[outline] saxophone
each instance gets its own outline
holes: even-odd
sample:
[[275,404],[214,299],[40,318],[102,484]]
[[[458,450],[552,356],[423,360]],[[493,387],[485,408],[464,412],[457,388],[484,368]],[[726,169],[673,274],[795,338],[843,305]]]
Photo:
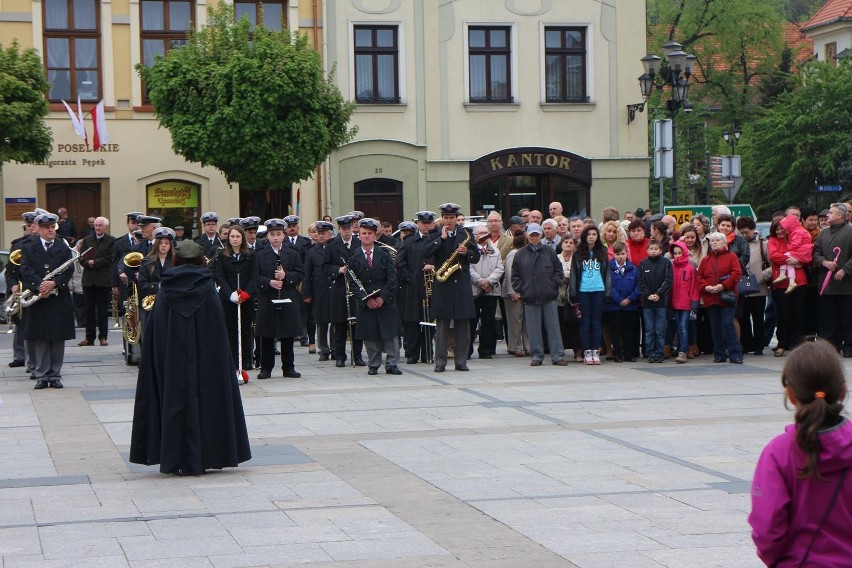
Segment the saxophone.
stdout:
[[[458,259],[458,251],[454,250],[453,254],[435,271],[435,279],[439,282],[443,283],[447,281],[454,272],[458,271],[462,267]],[[470,233],[465,230],[466,234],[466,238],[459,245],[467,245],[471,239]]]
[[134,281],[129,284],[131,290],[125,303],[125,312],[122,324],[122,334],[127,343],[132,344],[138,344],[140,340],[139,311],[139,305],[138,290]]

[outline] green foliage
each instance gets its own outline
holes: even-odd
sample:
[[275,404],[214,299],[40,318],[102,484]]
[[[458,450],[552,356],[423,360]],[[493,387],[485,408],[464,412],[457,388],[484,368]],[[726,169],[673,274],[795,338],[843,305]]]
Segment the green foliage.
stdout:
[[837,67],[814,61],[806,67],[802,77],[802,86],[797,90],[780,94],[775,105],[761,110],[744,134],[741,144],[744,161],[744,174],[748,188],[746,194],[759,211],[764,214],[792,203],[803,204],[813,199],[815,181],[822,183],[837,183],[847,170],[852,146],[852,63],[839,63]]
[[14,43],[6,49],[0,44],[0,167],[4,162],[35,163],[43,162],[51,155],[52,134],[44,121],[49,111],[48,103],[45,95],[50,90],[41,58],[34,49],[21,50],[18,43]]
[[218,168],[229,182],[256,189],[278,190],[311,176],[316,168],[333,150],[353,137],[357,130],[347,125],[355,104],[345,101],[331,78],[324,76],[320,54],[309,47],[306,36],[297,33],[269,31],[260,26],[252,30],[247,20],[234,21],[233,7],[224,4],[218,9],[208,9],[208,24],[202,31],[192,33],[187,44],[156,60],[150,68],[138,65],[137,70],[145,83],[157,118],[171,133],[174,151],[189,160]]

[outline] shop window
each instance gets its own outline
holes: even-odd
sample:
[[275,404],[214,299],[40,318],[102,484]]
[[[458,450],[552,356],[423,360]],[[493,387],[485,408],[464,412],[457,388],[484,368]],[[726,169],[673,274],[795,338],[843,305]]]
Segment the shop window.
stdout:
[[48,96],[50,101],[71,100],[79,98],[83,101],[95,102],[101,99],[101,81],[100,77],[101,59],[100,48],[99,3],[94,0],[43,0],[43,9],[45,65],[50,88]]
[[468,31],[469,84],[469,101],[476,103],[504,103],[513,102],[511,78],[511,28],[507,26],[469,26]]
[[260,21],[266,29],[272,31],[280,32],[288,27],[287,22],[287,2],[279,0],[236,0],[234,3],[236,21],[244,17],[250,22],[252,31]]
[[586,83],[586,28],[570,27],[545,27],[545,76],[546,102],[553,103],[576,102],[588,102]]
[[397,26],[360,26],[354,26],[354,57],[355,99],[358,104],[383,103],[400,103],[399,74],[399,46]]
[[[164,56],[171,50],[187,43],[188,32],[193,28],[194,3],[186,0],[142,0],[140,4],[141,20],[142,64],[149,67],[153,65],[156,56]],[[144,99],[146,103],[150,102],[148,97],[147,88],[143,85]]]

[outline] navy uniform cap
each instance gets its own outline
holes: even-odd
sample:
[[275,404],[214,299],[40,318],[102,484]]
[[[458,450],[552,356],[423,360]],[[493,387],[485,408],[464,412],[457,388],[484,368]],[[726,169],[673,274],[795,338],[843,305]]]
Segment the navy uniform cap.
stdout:
[[299,224],[300,220],[300,217],[295,215],[289,215],[285,217],[284,217],[283,221],[288,225],[290,225]]
[[50,213],[45,213],[38,215],[35,219],[36,223],[41,226],[46,225],[50,225],[58,223],[59,219],[57,215]]
[[325,221],[318,221],[314,224],[317,231],[333,231],[334,227],[332,223]]
[[176,225],[174,228],[175,231],[181,230],[185,230],[185,227],[181,225]]
[[168,238],[172,241],[176,236],[175,231],[168,227],[161,227],[154,230],[153,235],[154,238],[164,238],[162,237]]
[[413,222],[409,221],[402,221],[398,226],[398,230],[403,231],[416,231],[417,229],[416,225]]
[[22,214],[22,220],[25,222],[29,224],[34,222],[37,216],[36,212],[32,211],[34,212],[26,212]]
[[216,222],[218,223],[219,218],[217,213],[210,211],[212,212],[207,212],[203,214],[202,213],[201,219],[202,223],[204,223],[210,221]]
[[154,216],[140,215],[137,219],[138,225],[142,226],[154,223],[159,223],[163,220],[161,218]]
[[50,212],[41,208],[36,208],[34,212],[35,212],[36,216],[37,216],[48,213]]
[[265,220],[264,224],[268,231],[275,230],[282,230],[286,228],[286,223],[282,219],[276,218]]
[[353,219],[355,221],[359,221],[365,218],[365,214],[361,211],[356,210],[349,212],[347,215]]
[[436,219],[436,214],[431,211],[422,211],[415,213],[415,220],[422,222],[432,222]]
[[126,214],[126,217],[127,221],[137,221],[139,217],[145,215],[141,212],[130,212]]
[[346,227],[351,226],[353,222],[353,218],[349,215],[345,215],[336,218],[335,221],[339,227]]
[[246,230],[253,229],[257,229],[260,224],[260,218],[255,216],[249,216],[251,217],[244,218],[240,221],[240,225]]
[[239,225],[242,219],[238,217],[228,218],[228,224],[231,226],[235,225]]
[[359,227],[364,228],[370,229],[377,232],[380,228],[379,222],[374,219],[370,218],[365,218],[360,220]]
[[451,203],[445,203],[439,206],[439,211],[440,209],[442,215],[457,215],[461,213],[461,206],[457,204]]

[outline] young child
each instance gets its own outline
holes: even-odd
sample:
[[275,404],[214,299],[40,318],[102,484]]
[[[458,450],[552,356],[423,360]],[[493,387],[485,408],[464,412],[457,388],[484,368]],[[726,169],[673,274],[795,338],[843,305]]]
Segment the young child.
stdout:
[[752,485],[752,510],[748,520],[752,528],[752,537],[761,560],[768,566],[849,566],[852,558],[852,539],[849,528],[852,524],[852,479],[846,479],[852,460],[852,423],[841,415],[847,390],[842,361],[831,344],[820,340],[812,343],[803,343],[790,353],[782,372],[782,382],[787,400],[795,407],[795,424],[789,425],[765,447],[758,461]]
[[690,261],[689,251],[685,243],[681,241],[676,241],[670,245],[670,252],[673,258],[672,263],[673,278],[671,293],[671,306],[673,310],[676,325],[678,352],[675,363],[687,363],[687,358],[689,318],[691,313],[698,310],[700,294],[697,278],[697,270]]
[[[784,254],[789,258],[794,258],[799,259],[810,258],[813,245],[810,233],[801,225],[799,218],[791,214],[782,219],[780,223],[787,233],[787,245],[788,251]],[[796,282],[795,271],[795,266],[787,264],[782,264],[779,275],[772,283],[779,284],[786,280],[788,281],[786,294],[792,293],[798,286]]]
[[611,289],[610,296],[606,298],[605,307],[611,326],[613,353],[613,362],[636,361],[633,355],[634,343],[633,331],[637,324],[639,291],[638,286],[638,270],[628,259],[628,252],[626,244],[622,242],[617,242],[612,245],[613,258],[610,262],[610,271]]
[[662,244],[657,240],[651,240],[647,246],[648,257],[640,263],[638,283],[642,298],[643,318],[643,323],[645,334],[645,353],[648,358],[648,363],[663,363],[663,349],[669,293],[671,288],[673,276],[671,262],[666,258],[662,256]]

